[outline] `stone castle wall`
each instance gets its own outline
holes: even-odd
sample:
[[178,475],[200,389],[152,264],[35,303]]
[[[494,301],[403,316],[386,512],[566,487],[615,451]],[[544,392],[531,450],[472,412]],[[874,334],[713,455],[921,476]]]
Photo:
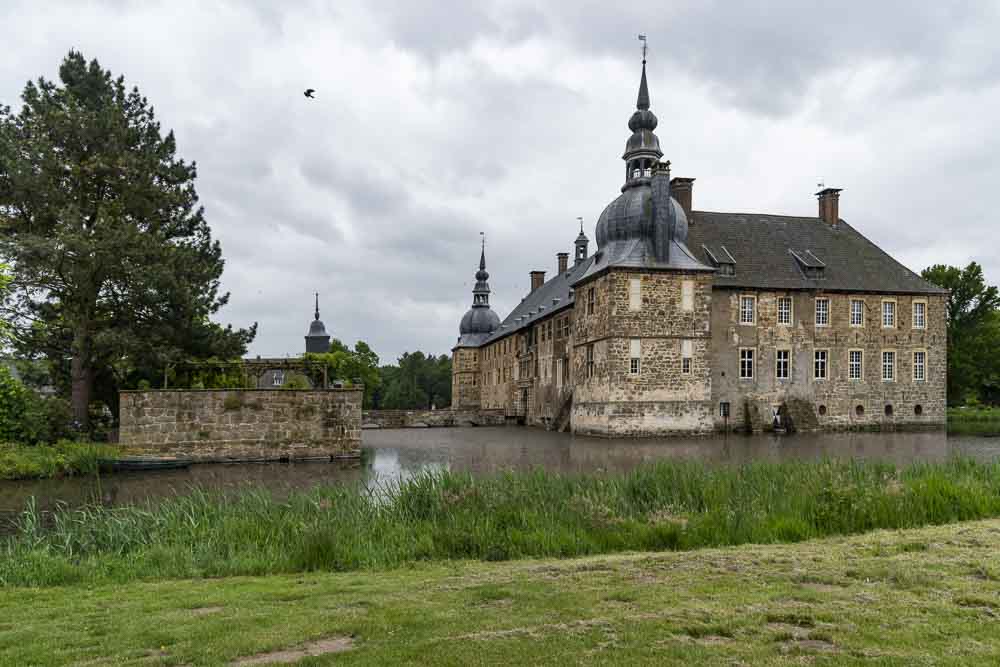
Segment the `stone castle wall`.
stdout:
[[361,408],[363,388],[318,390],[194,390],[122,391],[120,399],[120,443],[131,451],[167,456],[175,456],[203,461],[322,458],[356,456],[360,453]]
[[[704,432],[713,429],[711,399],[710,318],[712,296],[711,273],[635,272],[614,270],[577,289],[576,308],[586,308],[594,289],[594,311],[577,313],[574,334],[573,374],[575,391],[572,416],[573,432],[598,435],[625,436]],[[641,365],[639,374],[630,373],[631,340],[639,340]],[[641,285],[641,299],[636,310],[630,307],[630,283],[637,278]],[[686,343],[691,353],[690,372],[682,374],[682,351]],[[593,348],[594,373],[588,377],[587,349]],[[682,296],[685,282],[690,290],[691,303],[684,307]]]
[[[893,295],[785,291],[717,290],[712,313],[713,399],[717,427],[725,425],[717,406],[724,401],[730,404],[729,425],[742,428],[747,421],[746,409],[763,414],[775,405],[794,400],[808,406],[819,428],[865,428],[944,424],[946,420],[947,343],[944,295]],[[739,324],[739,300],[744,294],[756,297],[756,322],[751,325]],[[741,347],[755,350],[754,379],[740,379],[739,356]],[[779,349],[789,350],[791,367],[789,379],[776,379],[776,354]],[[849,350],[863,351],[862,377],[854,381],[848,378]],[[777,299],[786,296],[793,298],[791,324],[777,323]],[[895,380],[882,380],[882,351],[895,351]],[[815,325],[815,298],[829,299],[829,325]],[[912,306],[914,300],[926,302],[926,326],[920,330],[913,327]],[[913,351],[926,351],[925,380],[918,381],[913,378]],[[864,301],[864,320],[861,326],[850,325],[850,300]],[[815,379],[815,350],[827,350],[827,378]],[[895,301],[895,327],[882,327],[882,301]]]
[[479,350],[475,348],[456,348],[453,353],[452,367],[452,406],[462,408],[478,408],[481,404],[481,396],[479,382]]
[[365,410],[362,414],[362,428],[406,428],[503,425],[505,421],[504,410],[499,410],[451,408],[453,409],[421,410]]

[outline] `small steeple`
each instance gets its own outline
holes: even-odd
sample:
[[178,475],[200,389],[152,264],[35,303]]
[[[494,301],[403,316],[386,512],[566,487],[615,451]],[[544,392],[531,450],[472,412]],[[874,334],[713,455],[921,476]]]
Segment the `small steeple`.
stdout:
[[320,319],[318,300],[318,291],[315,295],[315,304],[314,321],[310,324],[309,333],[305,336],[306,348],[306,353],[324,353],[329,351],[330,337],[326,331],[325,325]]
[[646,61],[644,57],[642,64],[642,69],[640,86],[638,94],[636,106],[638,110],[648,110],[650,107],[650,101],[647,82],[646,71]]
[[577,218],[580,224],[580,231],[578,236],[575,241],[575,256],[574,265],[578,265],[587,259],[588,255],[588,250],[589,240],[584,232],[582,216]]
[[473,307],[489,307],[489,299],[490,289],[488,284],[489,274],[486,270],[485,255],[485,236],[481,233],[482,238],[481,245],[481,256],[478,270],[475,276],[477,281],[473,291]]
[[315,293],[315,308],[314,319],[316,320],[320,320],[320,317],[318,301],[318,293],[319,292]]
[[622,157],[626,164],[626,181],[622,191],[634,186],[650,184],[653,169],[663,154],[660,149],[658,137],[653,133],[659,123],[657,117],[650,109],[650,99],[646,71],[646,35],[639,35],[639,39],[643,42],[643,54],[641,76],[635,111],[628,120],[628,126],[632,133],[626,144],[626,149]]

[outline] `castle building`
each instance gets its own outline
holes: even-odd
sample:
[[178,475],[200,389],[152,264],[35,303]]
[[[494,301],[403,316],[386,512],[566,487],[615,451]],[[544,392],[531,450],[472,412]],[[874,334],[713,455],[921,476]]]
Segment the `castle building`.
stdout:
[[895,427],[899,425],[937,425],[945,423],[947,353],[945,315],[947,292],[908,270],[839,217],[839,188],[819,191],[817,217],[693,211],[693,178],[672,177],[655,132],[658,121],[651,109],[644,58],[636,109],[627,123],[631,133],[624,151],[625,181],[620,194],[602,212],[596,226],[596,253],[588,254],[589,241],[581,226],[571,267],[568,253],[558,252],[556,274],[546,281],[544,271],[531,271],[531,290],[503,321],[490,308],[484,248],[481,255],[471,307],[460,322],[460,337],[453,349],[453,407],[504,409],[509,416],[577,433],[607,436],[650,436],[730,429],[766,430],[777,424],[805,429]]

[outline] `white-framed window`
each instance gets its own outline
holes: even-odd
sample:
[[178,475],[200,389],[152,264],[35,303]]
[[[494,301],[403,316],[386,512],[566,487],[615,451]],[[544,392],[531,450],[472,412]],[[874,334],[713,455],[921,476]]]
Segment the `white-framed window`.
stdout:
[[789,379],[790,375],[790,350],[786,349],[776,349],[775,373],[776,379]]
[[285,376],[283,371],[278,370],[273,372],[272,379],[272,386],[282,386],[284,383]]
[[681,370],[682,374],[690,374],[693,354],[693,342],[690,340],[683,340],[681,344],[681,355],[682,361]]
[[882,352],[882,379],[886,382],[891,382],[895,380],[895,366],[896,356],[895,351],[886,350]]
[[564,371],[562,358],[558,358],[556,361],[556,386],[561,389],[563,384],[563,377]]
[[926,329],[926,313],[927,305],[926,301],[914,301],[912,304],[912,328],[917,329]]
[[829,298],[816,298],[815,303],[815,326],[828,326],[830,323],[830,302]]
[[641,174],[641,169],[637,168],[633,170],[633,178],[639,178]]
[[588,344],[586,348],[586,377],[591,379],[594,375],[594,348],[593,344]]
[[829,354],[828,350],[814,350],[814,379],[819,380],[825,380],[828,376],[828,364]]
[[863,350],[853,349],[849,351],[849,380],[861,380],[863,376]]
[[641,310],[642,300],[642,281],[638,278],[632,278],[629,282],[629,311],[637,311]]
[[740,379],[753,379],[754,375],[754,354],[755,350],[752,348],[742,348],[739,350],[740,360]]
[[639,375],[641,371],[641,339],[630,339],[630,358],[629,373],[632,375]]
[[694,310],[694,281],[690,280],[682,280],[681,307],[682,311],[691,312]]
[[756,296],[745,295],[740,297],[740,324],[747,325],[751,325],[755,324],[756,306]]
[[926,351],[921,350],[913,352],[913,380],[917,382],[922,382],[926,380]]
[[784,296],[777,299],[777,323],[780,325],[791,325],[792,321],[792,297],[788,296]]
[[651,169],[650,167],[646,167],[643,171],[644,176],[647,177],[651,177]]
[[864,327],[864,301],[860,299],[852,299],[850,302],[850,326],[855,327]]
[[882,300],[882,328],[895,328],[896,301],[892,300]]

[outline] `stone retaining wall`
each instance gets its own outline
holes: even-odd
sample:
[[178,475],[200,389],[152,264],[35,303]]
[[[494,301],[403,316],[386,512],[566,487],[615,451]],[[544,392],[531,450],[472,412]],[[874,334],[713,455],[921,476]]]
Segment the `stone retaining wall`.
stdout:
[[362,428],[405,428],[504,425],[505,420],[504,410],[473,409],[457,409],[421,410],[365,410],[362,415]]
[[120,444],[137,453],[180,457],[203,461],[240,461],[270,459],[337,458],[360,456],[361,407],[363,390],[359,388],[322,390],[195,390],[121,391]]

